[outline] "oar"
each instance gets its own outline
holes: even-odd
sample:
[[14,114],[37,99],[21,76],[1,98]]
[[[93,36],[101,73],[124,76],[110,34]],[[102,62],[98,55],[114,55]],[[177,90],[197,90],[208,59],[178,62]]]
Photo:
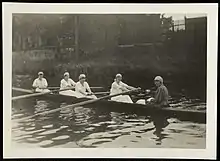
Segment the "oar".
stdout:
[[13,90],[26,93],[35,93],[31,90],[25,89],[14,87],[12,87],[12,91]]
[[94,103],[104,99],[106,99],[120,95],[122,95],[127,94],[138,90],[136,88],[135,90],[131,90],[126,92],[119,93],[117,94],[104,96],[96,99],[89,100],[74,104],[65,106],[63,107],[51,110],[40,113],[38,113],[34,115],[26,117],[21,119],[17,119],[16,121],[20,121],[18,122],[33,118],[37,116],[44,115],[52,113],[59,111],[63,109],[76,107],[81,106],[88,104]]
[[97,95],[101,95],[104,94],[102,95],[106,94],[110,94],[110,92],[96,92],[92,94]]
[[[59,89],[61,87],[49,87],[46,89]],[[103,89],[103,87],[89,87],[92,89]]]
[[37,96],[39,96],[49,94],[54,92],[58,92],[68,90],[74,89],[74,87],[70,88],[63,89],[59,90],[61,89],[57,90],[52,90],[48,92],[44,92],[40,93],[42,92],[38,93],[34,93],[20,96],[13,97],[12,100],[16,100],[26,98]]

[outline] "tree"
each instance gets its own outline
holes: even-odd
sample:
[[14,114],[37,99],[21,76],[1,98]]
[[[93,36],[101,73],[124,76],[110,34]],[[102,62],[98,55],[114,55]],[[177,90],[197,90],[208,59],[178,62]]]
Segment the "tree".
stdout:
[[172,18],[172,16],[168,17],[163,16],[166,14],[162,14],[161,17],[161,25],[163,32],[162,30],[163,41],[171,39],[171,34],[173,30],[174,32],[174,22]]

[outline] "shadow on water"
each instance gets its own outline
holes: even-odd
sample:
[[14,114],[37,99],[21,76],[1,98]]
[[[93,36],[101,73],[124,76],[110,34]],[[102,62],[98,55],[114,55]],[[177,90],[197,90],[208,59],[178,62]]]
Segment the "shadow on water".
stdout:
[[157,145],[161,145],[163,139],[167,138],[168,134],[165,134],[163,129],[167,127],[169,125],[168,118],[167,116],[160,114],[156,115],[152,115],[150,119],[153,123],[155,127],[155,130],[153,134],[157,136],[156,140],[155,138],[156,144]]

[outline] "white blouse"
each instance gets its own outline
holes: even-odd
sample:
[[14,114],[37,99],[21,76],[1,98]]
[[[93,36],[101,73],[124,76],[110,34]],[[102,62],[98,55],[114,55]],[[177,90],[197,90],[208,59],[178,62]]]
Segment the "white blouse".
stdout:
[[62,79],[60,85],[60,89],[64,89],[69,87],[72,86],[74,87],[76,84],[70,77],[67,82],[65,79]]
[[36,88],[46,88],[48,85],[47,80],[44,78],[41,79],[41,80],[38,78],[37,77],[34,81],[32,86]]
[[86,91],[90,92],[91,94],[91,90],[88,83],[86,82],[85,81],[82,85],[80,82],[77,82],[75,87],[75,91],[86,95],[87,92]]
[[119,85],[117,82],[113,82],[111,88],[110,92],[111,94],[112,95],[124,92],[128,90],[127,87],[128,89],[128,85],[124,83],[121,81],[120,80]]

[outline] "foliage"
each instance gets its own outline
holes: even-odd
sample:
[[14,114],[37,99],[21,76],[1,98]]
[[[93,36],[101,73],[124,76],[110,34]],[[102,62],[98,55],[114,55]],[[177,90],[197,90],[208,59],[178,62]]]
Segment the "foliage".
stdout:
[[[79,19],[79,41],[80,51],[83,51],[84,53],[97,51],[104,49],[110,50],[116,47],[120,44],[127,44],[149,42],[156,41],[159,39],[161,31],[160,20],[158,13],[157,15],[89,15],[78,15]],[[75,29],[76,25],[74,19],[76,15],[69,15],[47,14],[13,14],[13,51],[26,50],[30,50],[40,48],[47,48],[52,46],[59,47],[74,47],[75,35]]]

